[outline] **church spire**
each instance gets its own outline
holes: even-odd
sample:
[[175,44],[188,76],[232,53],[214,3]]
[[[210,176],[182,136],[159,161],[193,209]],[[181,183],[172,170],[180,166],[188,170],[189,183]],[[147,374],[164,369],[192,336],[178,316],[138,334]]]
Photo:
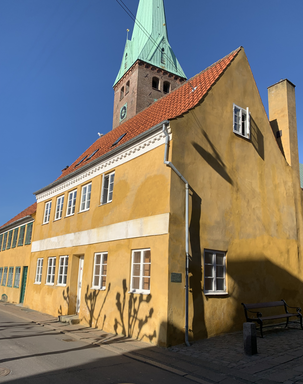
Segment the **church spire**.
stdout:
[[114,85],[118,82],[133,64],[138,60],[142,61],[164,70],[185,79],[186,77],[176,57],[173,52],[168,40],[166,20],[163,0],[140,0],[139,3],[134,27],[131,40],[127,39],[120,69],[115,81]]

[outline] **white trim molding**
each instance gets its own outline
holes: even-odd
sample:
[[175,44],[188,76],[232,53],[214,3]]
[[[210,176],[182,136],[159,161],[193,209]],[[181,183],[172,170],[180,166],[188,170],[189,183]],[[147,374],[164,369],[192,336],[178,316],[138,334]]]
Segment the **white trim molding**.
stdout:
[[72,247],[106,242],[134,238],[169,234],[168,233],[169,227],[169,213],[165,213],[163,214],[126,221],[106,226],[84,231],[62,235],[37,241],[32,242],[32,252],[39,252],[48,250]]
[[165,142],[165,136],[161,129],[161,131],[154,134],[127,149],[122,151],[115,155],[93,166],[89,169],[78,175],[69,179],[54,187],[46,191],[36,195],[37,201],[39,203],[49,199],[71,189],[76,187],[89,181],[94,177],[111,171],[116,167],[134,159],[164,144]]

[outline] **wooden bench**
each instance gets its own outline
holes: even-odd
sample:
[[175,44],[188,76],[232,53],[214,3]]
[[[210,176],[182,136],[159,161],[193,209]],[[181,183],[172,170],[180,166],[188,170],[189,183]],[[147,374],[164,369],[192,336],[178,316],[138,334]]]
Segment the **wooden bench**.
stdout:
[[[242,303],[244,309],[247,322],[257,322],[260,326],[260,331],[262,339],[263,337],[263,332],[262,330],[264,321],[271,320],[281,319],[286,318],[286,323],[285,327],[288,327],[289,317],[298,317],[300,320],[301,329],[303,329],[302,324],[302,319],[301,308],[297,307],[292,307],[288,306],[284,300],[279,301],[271,302],[248,304]],[[284,313],[277,314],[268,316],[262,316],[262,313],[258,311],[253,311],[262,308],[273,308],[275,307],[284,307]],[[296,312],[290,313],[287,308],[296,309]],[[253,314],[255,315],[250,315],[250,313]]]

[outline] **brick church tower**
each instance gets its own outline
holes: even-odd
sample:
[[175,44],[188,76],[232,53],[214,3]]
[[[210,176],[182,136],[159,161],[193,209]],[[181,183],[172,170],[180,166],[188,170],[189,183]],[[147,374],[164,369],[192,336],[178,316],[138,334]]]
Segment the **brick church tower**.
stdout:
[[166,21],[163,0],[140,0],[139,3],[134,27],[131,40],[127,39],[120,69],[113,86],[114,92],[113,129],[122,123],[131,118],[157,100],[177,87],[187,79],[168,41]]

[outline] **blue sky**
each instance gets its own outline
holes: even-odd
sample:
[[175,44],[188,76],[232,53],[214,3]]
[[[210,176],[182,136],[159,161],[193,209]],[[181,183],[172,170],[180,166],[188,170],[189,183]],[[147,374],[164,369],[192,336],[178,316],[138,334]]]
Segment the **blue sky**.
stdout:
[[[132,31],[133,21],[115,0],[0,0],[0,116],[1,152],[0,226],[6,222],[35,201],[34,192],[54,181],[66,165],[70,165],[80,154],[98,138],[97,132],[107,133],[112,127],[113,95],[112,86],[119,69],[128,28]],[[191,77],[241,45],[245,48],[265,108],[267,112],[267,87],[286,77],[296,85],[297,119],[300,161],[303,162],[303,52],[302,47],[303,25],[302,21],[303,9],[303,0],[185,0],[164,0],[170,43],[187,77]],[[130,10],[135,14],[139,0],[123,0]]]

